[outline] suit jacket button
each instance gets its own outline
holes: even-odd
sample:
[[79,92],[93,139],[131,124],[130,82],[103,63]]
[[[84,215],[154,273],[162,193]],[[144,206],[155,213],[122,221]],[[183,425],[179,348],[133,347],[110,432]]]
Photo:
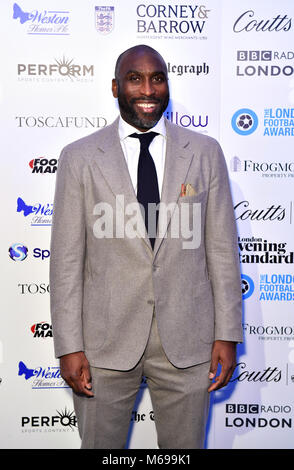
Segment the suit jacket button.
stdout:
[[154,300],[151,300],[151,299],[146,302],[150,305],[154,305],[155,301],[154,303]]

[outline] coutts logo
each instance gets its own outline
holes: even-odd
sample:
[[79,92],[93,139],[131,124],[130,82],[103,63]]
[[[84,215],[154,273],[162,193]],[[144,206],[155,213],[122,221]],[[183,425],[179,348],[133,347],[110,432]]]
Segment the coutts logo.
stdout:
[[254,10],[247,10],[238,17],[233,26],[233,31],[237,33],[244,32],[249,32],[253,31],[260,32],[270,32],[274,31],[277,32],[282,31],[286,32],[290,30],[292,25],[292,18],[288,18],[287,14],[278,15],[270,19],[261,19],[256,17]]
[[[231,378],[230,382],[237,382],[235,381],[242,382],[244,381],[249,382],[279,382],[282,377],[282,371],[275,367],[268,367],[261,371],[254,371],[256,370],[251,371],[247,369],[247,365],[244,361],[237,364],[234,374],[232,378]],[[237,370],[239,366],[240,370]]]

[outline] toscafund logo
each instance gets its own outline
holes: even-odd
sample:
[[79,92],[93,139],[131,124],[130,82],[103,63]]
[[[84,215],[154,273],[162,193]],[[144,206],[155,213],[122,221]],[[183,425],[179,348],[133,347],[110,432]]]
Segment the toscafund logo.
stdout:
[[26,28],[27,34],[34,35],[52,35],[56,36],[57,35],[62,36],[69,35],[69,24],[70,20],[69,11],[57,10],[49,9],[51,10],[40,10],[36,9],[31,11],[24,11],[17,3],[13,3],[13,19],[17,21]]

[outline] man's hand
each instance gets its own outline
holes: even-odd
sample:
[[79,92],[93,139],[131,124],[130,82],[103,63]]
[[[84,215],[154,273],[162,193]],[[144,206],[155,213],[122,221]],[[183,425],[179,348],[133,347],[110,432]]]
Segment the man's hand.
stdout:
[[84,352],[76,352],[74,353],[68,354],[61,356],[60,361],[60,367],[61,375],[67,383],[75,392],[79,394],[83,394],[90,397],[94,396],[93,392],[91,391],[92,387],[91,380],[90,367],[87,359]]
[[[210,392],[221,388],[227,385],[233,373],[236,366],[236,343],[229,341],[216,340],[213,345],[212,351],[212,355],[210,368],[209,379],[213,380],[215,377],[215,382],[208,388],[208,392]],[[217,368],[219,363],[221,364],[221,370],[220,375],[216,377]]]

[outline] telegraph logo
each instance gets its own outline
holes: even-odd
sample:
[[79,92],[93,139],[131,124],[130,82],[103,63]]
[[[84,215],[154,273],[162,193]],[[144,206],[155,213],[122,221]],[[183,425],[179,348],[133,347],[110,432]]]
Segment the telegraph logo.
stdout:
[[254,288],[254,283],[252,279],[248,276],[242,273],[241,278],[242,297],[244,299],[250,298],[249,297],[253,294]]
[[258,125],[258,118],[255,112],[250,109],[246,108],[242,108],[235,112],[232,118],[231,123],[233,130],[240,135],[249,135],[253,133],[256,129]]

